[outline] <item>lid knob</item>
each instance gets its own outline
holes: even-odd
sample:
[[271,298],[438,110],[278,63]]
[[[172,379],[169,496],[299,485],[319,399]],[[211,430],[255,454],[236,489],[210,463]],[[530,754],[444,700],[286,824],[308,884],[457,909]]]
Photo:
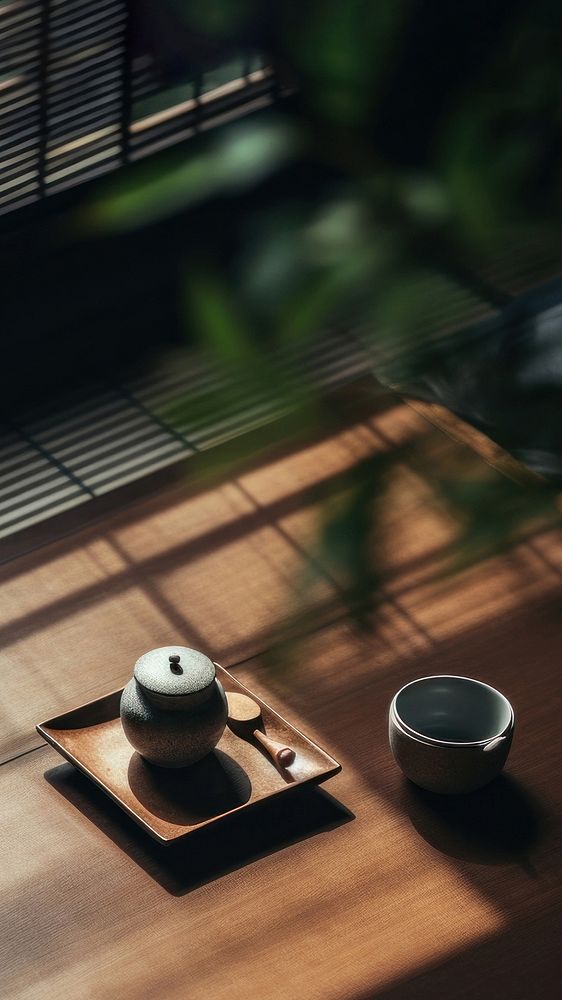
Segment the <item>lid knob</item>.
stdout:
[[173,654],[168,657],[170,664],[170,669],[173,673],[178,675],[183,673],[183,669],[180,664],[180,655],[176,654]]
[[159,647],[143,654],[137,661],[134,668],[134,677],[145,691],[156,695],[176,697],[193,695],[207,689],[211,692],[211,686],[216,678],[215,665],[206,655],[199,651],[174,644],[169,646]]

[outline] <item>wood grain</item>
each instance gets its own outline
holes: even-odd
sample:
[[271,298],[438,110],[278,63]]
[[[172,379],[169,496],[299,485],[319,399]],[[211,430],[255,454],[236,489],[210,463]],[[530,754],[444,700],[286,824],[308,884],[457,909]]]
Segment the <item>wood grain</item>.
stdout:
[[[380,669],[372,659],[369,680],[363,671],[370,644],[341,625],[325,630],[309,643],[307,668],[292,678],[290,720],[340,749],[345,771],[330,782],[329,790],[356,815],[352,821],[335,808],[331,817],[322,811],[316,827],[314,801],[301,800],[297,811],[260,816],[260,824],[232,827],[189,853],[167,859],[82,781],[70,774],[51,749],[40,749],[0,769],[5,815],[5,859],[1,949],[7,997],[60,996],[106,998],[183,997],[187,981],[190,997],[244,997],[255,992],[274,1000],[291,996],[310,998],[367,996],[408,983],[411,977],[435,969],[444,991],[441,964],[455,958],[454,995],[468,998],[478,993],[483,977],[472,956],[528,925],[527,958],[540,943],[532,930],[548,915],[554,921],[561,897],[559,822],[562,807],[560,789],[552,777],[559,767],[558,706],[543,691],[553,691],[559,671],[550,652],[560,636],[560,621],[543,606],[529,608],[516,629],[494,619],[478,638],[462,634],[439,651],[440,670],[481,648],[479,671],[512,695],[519,713],[519,732],[506,777],[493,793],[477,793],[463,813],[416,792],[401,779],[386,746],[386,710],[390,694],[406,678],[428,669],[428,656]],[[523,998],[517,981],[506,980],[502,965],[502,980],[485,979],[492,992]],[[267,667],[258,661],[244,665],[264,686],[272,683]],[[537,646],[529,631],[530,624],[541,625],[542,642]],[[545,738],[550,743],[547,760],[541,752]],[[338,696],[328,682],[336,672]],[[463,974],[463,954],[473,975]]]
[[[202,497],[151,510],[128,525],[122,518],[20,561],[4,574],[2,750],[10,756],[29,747],[31,724],[121,684],[140,650],[179,638],[238,653],[253,646],[265,651],[238,664],[235,675],[342,762],[344,770],[323,790],[296,789],[291,810],[274,800],[229,822],[194,833],[181,851],[153,843],[120,810],[45,746],[0,767],[4,856],[1,870],[0,957],[3,996],[11,1000],[57,997],[86,1000],[242,1000],[251,995],[276,1000],[423,1000],[427,998],[556,996],[560,913],[562,904],[560,685],[562,543],[555,531],[539,533],[511,554],[476,567],[452,583],[429,581],[450,526],[408,469],[402,470],[409,490],[398,491],[389,534],[387,594],[373,634],[359,633],[344,616],[329,625],[322,612],[339,587],[319,566],[315,629],[284,648],[284,658],[271,658],[265,645],[270,616],[291,593],[294,567],[314,560],[313,514],[318,481],[387,441],[424,432],[422,416],[398,409],[371,425],[309,450]],[[502,689],[515,706],[518,726],[505,777],[467,800],[437,799],[404,782],[388,751],[386,713],[393,692],[410,678],[431,673],[467,673]]]

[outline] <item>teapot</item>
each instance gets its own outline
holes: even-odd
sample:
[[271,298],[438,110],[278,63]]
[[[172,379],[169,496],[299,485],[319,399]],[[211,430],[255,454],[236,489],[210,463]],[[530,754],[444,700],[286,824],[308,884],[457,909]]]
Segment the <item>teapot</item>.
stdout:
[[133,677],[124,688],[119,706],[123,730],[128,740],[141,756],[152,764],[169,768],[186,767],[202,759],[217,745],[225,729],[228,712],[226,696],[222,686],[216,677],[215,664],[203,653],[181,645],[155,648],[141,656],[135,664]]

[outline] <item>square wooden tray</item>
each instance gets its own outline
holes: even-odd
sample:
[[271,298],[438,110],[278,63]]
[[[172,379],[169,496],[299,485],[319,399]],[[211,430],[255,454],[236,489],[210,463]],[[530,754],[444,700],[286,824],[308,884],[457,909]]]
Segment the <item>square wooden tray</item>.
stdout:
[[342,770],[338,762],[284,719],[217,663],[216,672],[226,692],[242,692],[260,705],[266,734],[296,750],[296,760],[289,768],[279,770],[258,743],[237,736],[227,727],[216,749],[201,762],[188,769],[173,770],[154,767],[143,760],[126,739],[120,722],[119,707],[122,689],[36,726],[37,730],[55,749],[87,775],[153,837],[161,843],[171,843],[202,827],[236,811],[250,807],[262,800],[286,792],[306,782],[320,783]]

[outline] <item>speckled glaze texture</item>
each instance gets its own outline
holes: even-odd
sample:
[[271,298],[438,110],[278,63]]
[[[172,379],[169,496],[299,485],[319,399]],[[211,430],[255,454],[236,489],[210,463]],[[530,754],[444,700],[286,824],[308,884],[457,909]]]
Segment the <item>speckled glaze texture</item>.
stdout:
[[[154,649],[142,655],[137,661],[134,668],[134,676],[143,689],[167,697],[178,697],[194,695],[210,686],[215,679],[216,671],[212,660],[200,651],[185,646],[168,646]],[[180,673],[174,673],[170,668],[170,655],[177,657]]]
[[198,697],[193,705],[193,696],[187,695],[170,699],[170,708],[165,707],[161,697],[156,699],[133,678],[124,689],[121,699],[120,712],[124,732],[130,743],[145,759],[158,766],[172,768],[186,767],[202,759],[217,745],[225,729],[227,718],[227,700],[222,686],[216,678],[208,687],[203,702]]
[[471,792],[487,784],[500,773],[508,757],[513,735],[512,730],[490,750],[484,751],[481,745],[438,745],[415,739],[399,727],[391,716],[389,722],[389,738],[392,752],[399,766],[407,778],[426,790],[443,794],[459,794]]

